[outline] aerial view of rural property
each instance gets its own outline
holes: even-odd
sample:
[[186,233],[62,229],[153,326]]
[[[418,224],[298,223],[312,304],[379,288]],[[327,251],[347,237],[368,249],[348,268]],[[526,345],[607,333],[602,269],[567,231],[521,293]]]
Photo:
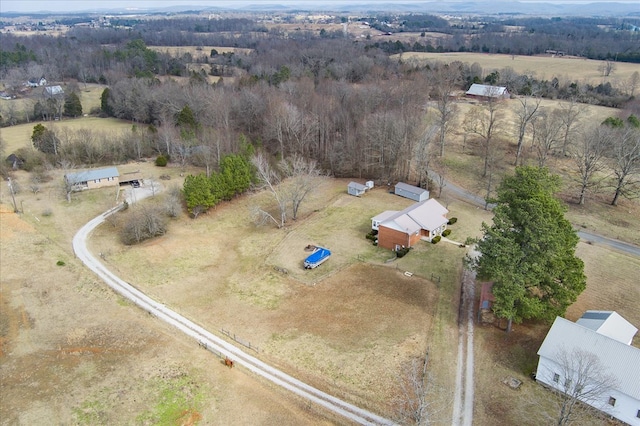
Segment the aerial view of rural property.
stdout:
[[640,0],[443,0],[439,1],[325,0],[0,0],[0,425],[207,425],[224,426],[267,425],[640,426]]

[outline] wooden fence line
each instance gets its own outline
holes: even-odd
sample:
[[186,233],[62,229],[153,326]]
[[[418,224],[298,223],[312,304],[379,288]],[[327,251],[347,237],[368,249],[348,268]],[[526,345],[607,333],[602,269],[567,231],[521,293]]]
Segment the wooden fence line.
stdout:
[[222,328],[221,330],[222,334],[223,334],[234,340],[236,342],[248,348],[253,350],[257,353],[259,353],[259,347],[255,346],[252,345],[250,341],[245,340],[237,336],[236,335],[236,334]]

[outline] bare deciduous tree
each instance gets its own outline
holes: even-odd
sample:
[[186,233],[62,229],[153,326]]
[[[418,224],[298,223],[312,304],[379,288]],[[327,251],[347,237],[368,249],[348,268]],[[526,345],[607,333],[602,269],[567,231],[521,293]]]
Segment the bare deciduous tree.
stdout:
[[284,191],[292,206],[292,219],[296,221],[300,206],[308,194],[317,187],[321,177],[320,171],[315,160],[307,160],[297,154],[291,158],[280,162],[280,169],[284,175],[286,180],[283,184],[285,185]]
[[502,117],[501,105],[497,97],[497,88],[490,87],[485,95],[486,99],[482,106],[478,106],[471,108],[465,117],[463,126],[466,132],[474,134],[481,137],[483,141],[484,155],[484,166],[482,176],[486,177],[488,173],[492,156],[493,145],[492,143],[494,138],[499,131],[499,127]]
[[636,90],[640,84],[640,74],[637,70],[629,77],[628,84],[629,92],[630,96],[634,96]]
[[436,99],[436,106],[439,129],[439,135],[440,157],[444,156],[445,148],[446,136],[449,131],[450,125],[455,114],[456,110],[456,105],[452,96],[453,92],[460,82],[460,74],[457,69],[451,66],[442,66],[434,75],[434,86],[432,94]]
[[598,67],[598,71],[602,73],[602,76],[607,77],[611,75],[616,69],[616,65],[614,61],[610,60],[605,60],[605,61],[601,63]]
[[121,231],[121,238],[124,244],[130,245],[139,243],[147,239],[165,234],[167,230],[167,222],[159,207],[140,206],[134,209],[131,209],[128,217]]
[[550,112],[542,111],[535,121],[533,144],[537,154],[538,162],[538,167],[545,167],[547,160],[552,151],[560,146],[561,140],[561,128],[562,124],[558,116],[558,114],[553,111]]
[[292,219],[296,221],[300,206],[309,193],[316,187],[322,177],[315,160],[309,160],[297,155],[280,161],[276,170],[262,153],[258,153],[253,157],[252,162],[256,169],[258,178],[273,197],[278,207],[280,216],[278,220],[265,209],[257,207],[253,207],[253,215],[257,223],[264,223],[270,219],[279,227],[283,227],[286,222],[287,214],[287,208],[290,202],[292,209]]
[[605,153],[612,145],[612,137],[613,135],[612,130],[604,126],[598,126],[589,130],[581,137],[581,141],[577,143],[572,152],[578,174],[579,198],[579,204],[584,205],[588,190],[597,186],[602,179],[597,177],[597,173],[604,169],[605,165],[604,158]]
[[579,104],[575,98],[571,98],[568,102],[563,102],[558,110],[558,114],[562,122],[563,129],[562,146],[562,156],[566,155],[573,138],[575,132],[575,128],[578,122],[580,115],[584,112],[585,108]]
[[559,426],[567,425],[579,420],[582,414],[591,410],[585,404],[596,409],[601,409],[604,405],[604,395],[617,384],[615,378],[605,368],[598,357],[592,352],[580,349],[567,350],[561,347],[557,352],[553,360],[556,364],[559,371],[545,371],[544,374],[555,375],[543,378],[546,383],[556,383],[555,388],[558,392],[558,411],[553,421]]
[[262,183],[263,187],[269,191],[276,202],[279,212],[279,220],[277,219],[265,209],[255,206],[252,213],[257,223],[264,224],[267,219],[271,219],[279,228],[283,227],[286,221],[286,213],[287,199],[285,194],[283,194],[279,187],[281,179],[270,163],[267,157],[263,153],[259,152],[253,157],[251,161],[255,168],[258,180]]
[[405,364],[399,379],[399,391],[393,401],[396,415],[395,416],[399,424],[411,424],[419,426],[425,426],[436,422],[437,413],[435,409],[435,405],[429,401],[429,395],[432,391],[430,384],[430,379],[427,370],[428,356],[424,359],[413,358],[410,362]]
[[611,156],[612,163],[611,167],[614,175],[614,196],[610,205],[616,206],[620,196],[633,198],[637,197],[640,190],[637,185],[640,183],[640,130],[633,128],[627,128],[619,132],[617,136],[612,138],[612,149]]
[[514,165],[522,165],[522,161],[521,157],[524,140],[527,128],[532,121],[536,116],[538,114],[541,100],[539,97],[532,98],[528,97],[519,97],[518,99],[519,105],[516,110],[516,124],[518,135],[518,141],[515,161]]

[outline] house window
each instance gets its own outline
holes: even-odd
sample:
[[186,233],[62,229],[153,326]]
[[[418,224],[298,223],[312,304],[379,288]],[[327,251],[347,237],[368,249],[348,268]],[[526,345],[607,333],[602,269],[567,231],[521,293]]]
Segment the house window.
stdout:
[[616,400],[617,399],[613,397],[609,397],[608,404],[612,406],[615,406]]
[[640,410],[638,410],[636,416],[638,418],[640,418]]
[[559,382],[559,374],[555,373],[554,372],[553,381],[557,383]]
[[100,183],[100,179],[96,179],[95,181],[94,179],[94,183]]

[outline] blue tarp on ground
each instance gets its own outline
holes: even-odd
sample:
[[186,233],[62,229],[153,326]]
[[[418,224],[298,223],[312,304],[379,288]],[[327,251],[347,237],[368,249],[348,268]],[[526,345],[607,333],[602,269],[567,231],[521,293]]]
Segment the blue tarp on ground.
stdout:
[[325,248],[319,247],[309,256],[308,256],[304,263],[305,268],[312,268],[319,265],[327,259],[331,254],[330,250]]

